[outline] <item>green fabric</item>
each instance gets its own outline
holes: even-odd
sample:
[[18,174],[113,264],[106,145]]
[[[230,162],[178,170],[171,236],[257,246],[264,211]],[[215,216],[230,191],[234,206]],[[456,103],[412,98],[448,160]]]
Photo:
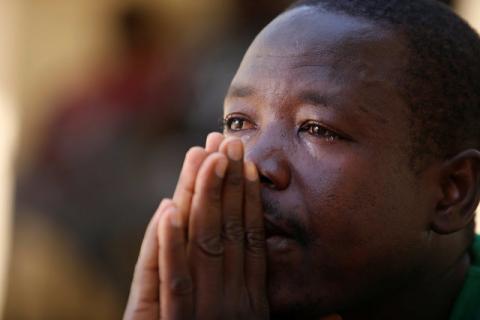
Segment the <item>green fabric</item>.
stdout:
[[471,251],[472,262],[462,289],[456,301],[451,315],[449,320],[476,320],[480,319],[480,235],[477,235],[472,246]]

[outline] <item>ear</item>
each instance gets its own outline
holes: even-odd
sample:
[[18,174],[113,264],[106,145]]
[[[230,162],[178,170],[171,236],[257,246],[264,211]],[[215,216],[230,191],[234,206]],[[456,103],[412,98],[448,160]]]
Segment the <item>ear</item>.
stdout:
[[437,205],[435,215],[432,224],[432,229],[436,232],[442,234],[449,234],[460,230],[464,228],[471,222],[475,215],[475,211],[479,202],[480,190],[480,151],[472,149],[468,149],[458,154],[445,162],[442,168],[441,181],[442,196]]

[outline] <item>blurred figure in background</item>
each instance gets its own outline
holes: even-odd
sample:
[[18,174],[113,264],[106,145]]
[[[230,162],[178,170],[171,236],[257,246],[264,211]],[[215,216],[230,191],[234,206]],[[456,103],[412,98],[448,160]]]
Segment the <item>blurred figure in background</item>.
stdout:
[[[9,259],[11,240],[13,196],[14,167],[14,163],[17,140],[18,126],[18,118],[15,102],[11,93],[5,91],[5,83],[0,81],[0,182],[0,315],[3,310],[6,294],[7,270]],[[5,56],[1,56],[0,69],[4,69]]]
[[15,170],[15,162],[18,143],[19,122],[18,109],[18,91],[17,71],[18,63],[17,59],[18,55],[18,31],[19,17],[18,4],[15,2],[3,1],[0,4],[0,319],[3,313],[7,292],[8,271],[11,248],[12,225]]
[[[190,103],[191,92],[190,81],[187,77],[186,60],[175,46],[167,27],[145,6],[128,6],[119,13],[116,20],[116,30],[119,41],[119,58],[106,62],[81,86],[61,95],[59,112],[50,125],[45,144],[35,168],[19,183],[17,201],[18,235],[22,237],[15,242],[16,258],[12,266],[11,299],[22,299],[22,289],[32,290],[20,283],[25,280],[21,272],[28,273],[24,266],[35,264],[35,293],[40,296],[53,297],[40,293],[55,282],[42,273],[42,268],[53,277],[62,279],[54,299],[68,298],[60,309],[54,310],[58,300],[49,301],[48,311],[34,310],[35,319],[65,318],[72,301],[90,298],[86,295],[80,298],[71,292],[98,291],[94,284],[110,286],[111,296],[107,293],[96,301],[109,300],[115,311],[101,313],[102,308],[85,308],[93,301],[78,301],[77,319],[116,317],[115,307],[120,308],[128,291],[129,280],[142,230],[157,202],[159,194],[166,194],[174,180],[167,175],[180,163],[174,158],[183,138],[171,137],[181,131],[184,115]],[[9,303],[8,318],[28,318],[32,310],[17,300]],[[34,244],[43,246],[36,261],[28,261]],[[91,276],[81,276],[83,284],[79,284],[76,279],[83,269],[90,270]],[[82,266],[67,274],[69,268],[76,264]],[[91,288],[84,286],[90,282]]]
[[287,7],[291,0],[280,0],[276,1],[264,0],[255,1],[251,0],[231,0],[233,14],[228,23],[221,30],[216,30],[195,49],[197,53],[193,75],[195,93],[194,98],[195,112],[190,113],[187,121],[189,128],[197,128],[205,136],[208,132],[221,128],[220,119],[222,119],[222,107],[225,94],[246,49],[258,32],[272,19]]

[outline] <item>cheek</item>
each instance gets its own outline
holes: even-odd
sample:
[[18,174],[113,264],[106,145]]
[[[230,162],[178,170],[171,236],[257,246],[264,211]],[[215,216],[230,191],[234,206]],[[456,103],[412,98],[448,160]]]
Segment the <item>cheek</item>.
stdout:
[[361,251],[357,250],[374,233],[384,225],[378,211],[381,211],[379,206],[377,185],[369,183],[366,179],[368,176],[361,166],[352,167],[342,161],[324,162],[314,175],[305,176],[304,186],[314,186],[305,189],[303,202],[307,205],[307,216],[310,236],[313,241],[312,246],[320,252],[333,257],[341,257],[337,252],[342,252],[349,256],[350,262],[363,259],[364,255]]
[[301,164],[305,170],[298,182],[303,203],[307,206],[305,219],[315,246],[324,248],[320,252],[332,252],[332,256],[338,256],[338,251],[347,253],[351,262],[358,260],[358,264],[367,263],[367,256],[383,248],[396,245],[422,231],[423,226],[420,217],[415,217],[415,206],[412,200],[410,191],[404,191],[405,185],[393,170],[367,159],[352,156],[335,158],[327,156],[321,159],[321,163],[305,160]]
[[[370,170],[371,166],[360,159],[356,159],[352,156],[336,157],[325,156],[321,159],[306,159],[299,163],[297,172],[298,174],[296,180],[303,196],[304,203],[308,205],[309,216],[313,221],[328,219],[343,220],[348,217],[352,219],[358,218],[358,214],[353,213],[360,207],[367,208],[375,207],[378,203],[377,198],[383,187]],[[338,215],[341,211],[342,215]]]
[[[390,260],[406,248],[419,251],[425,229],[425,221],[422,217],[422,211],[414,201],[413,184],[405,180],[406,173],[401,173],[382,165],[381,161],[375,162],[351,156],[334,158],[324,157],[320,165],[316,164],[316,170],[306,170],[301,184],[303,203],[307,204],[306,217],[312,240],[312,250],[316,251],[312,255],[324,268],[328,262],[332,272],[344,275],[351,274],[354,278],[359,270],[368,269],[372,262],[391,264]],[[314,165],[304,160],[303,165]],[[306,172],[315,172],[307,175]],[[413,252],[404,252],[408,255]]]

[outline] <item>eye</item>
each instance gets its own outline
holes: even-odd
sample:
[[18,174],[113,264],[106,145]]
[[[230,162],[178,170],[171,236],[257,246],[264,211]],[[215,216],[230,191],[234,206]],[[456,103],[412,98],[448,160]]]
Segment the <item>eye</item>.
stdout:
[[320,124],[315,122],[309,122],[305,124],[300,128],[301,133],[302,132],[306,132],[311,135],[317,137],[322,138],[329,142],[332,142],[343,138],[340,135]]
[[250,129],[254,128],[254,126],[247,118],[237,115],[228,115],[223,121],[224,130],[231,131],[238,131]]

